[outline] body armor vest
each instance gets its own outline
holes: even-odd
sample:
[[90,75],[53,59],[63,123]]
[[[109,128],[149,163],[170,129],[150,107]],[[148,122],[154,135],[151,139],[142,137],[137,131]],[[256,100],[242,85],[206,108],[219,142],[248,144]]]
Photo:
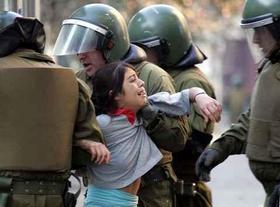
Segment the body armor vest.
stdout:
[[72,138],[78,104],[78,84],[76,80],[75,75],[72,70],[61,68],[38,68],[1,68],[0,71],[0,132],[0,150],[1,154],[0,159],[0,170],[15,170],[38,171],[62,171],[70,169],[71,157]]
[[272,64],[269,61],[264,67],[262,71],[259,76],[254,89],[251,100],[251,111],[249,128],[248,141],[246,152],[249,159],[258,161],[273,162],[280,162],[280,98],[279,94],[280,82],[280,63]]

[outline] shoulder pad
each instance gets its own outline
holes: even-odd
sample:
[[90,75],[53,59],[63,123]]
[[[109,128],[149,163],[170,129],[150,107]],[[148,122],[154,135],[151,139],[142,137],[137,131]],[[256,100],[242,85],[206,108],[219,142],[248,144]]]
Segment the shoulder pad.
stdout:
[[182,68],[182,67],[187,68],[203,62],[203,61],[207,59],[206,55],[195,45],[191,45],[191,46],[188,51],[186,55],[182,58],[180,62],[175,65],[175,67]]
[[124,59],[124,61],[130,64],[134,64],[139,63],[147,59],[147,56],[144,50],[141,48],[133,44],[132,45],[131,43],[130,48]]

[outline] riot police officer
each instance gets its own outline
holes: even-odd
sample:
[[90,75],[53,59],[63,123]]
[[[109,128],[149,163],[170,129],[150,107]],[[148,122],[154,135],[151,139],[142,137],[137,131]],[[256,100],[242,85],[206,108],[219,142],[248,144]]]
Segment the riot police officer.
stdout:
[[262,184],[267,195],[265,205],[268,206],[268,201],[273,191],[280,181],[279,136],[280,123],[279,122],[279,105],[280,97],[278,92],[280,85],[280,35],[280,6],[279,1],[271,0],[246,0],[244,8],[241,23],[241,27],[247,31],[250,46],[252,47],[253,55],[259,64],[259,74],[255,84],[251,98],[250,109],[241,115],[237,123],[232,125],[230,129],[228,130],[201,155],[197,163],[197,171],[202,180],[210,180],[210,171],[217,165],[225,160],[230,154],[237,154],[246,153],[249,160],[250,168],[255,176]]
[[16,13],[7,11],[0,11],[0,18],[0,92],[1,96],[0,109],[1,118],[0,129],[0,138],[1,142],[0,149],[1,154],[0,159],[0,205],[7,207],[21,207],[25,206],[36,207],[59,207],[68,206],[69,200],[63,200],[67,186],[67,180],[70,173],[71,163],[72,143],[83,146],[84,142],[91,143],[91,148],[85,148],[99,163],[109,162],[110,156],[109,152],[105,146],[102,135],[95,118],[95,113],[88,90],[83,82],[77,80],[72,70],[56,65],[52,59],[43,53],[45,42],[45,35],[43,24],[34,18],[25,18]]
[[[206,58],[203,52],[193,43],[188,24],[186,19],[182,13],[177,9],[171,6],[162,4],[148,6],[141,10],[134,15],[129,22],[128,26],[131,42],[145,49],[149,60],[154,63],[160,66],[171,75],[176,84],[176,91],[180,91],[187,88],[196,87],[200,87],[204,89],[209,96],[215,98],[214,88],[200,69],[195,65],[203,62]],[[178,178],[185,182],[179,181],[176,185],[181,185],[185,192],[176,193],[177,206],[195,206],[208,207],[212,205],[211,192],[207,185],[199,180],[195,173],[195,162],[200,154],[211,141],[214,123],[210,121],[205,122],[193,104],[192,109],[188,121],[192,129],[191,138],[185,146],[184,150],[173,154],[173,167]]]
[[[84,69],[77,73],[77,76],[86,81],[90,85],[95,72],[102,66],[113,61],[122,60],[134,65],[138,76],[145,82],[145,87],[148,96],[161,91],[175,92],[173,81],[169,75],[163,70],[155,65],[146,61],[146,54],[142,49],[130,43],[129,37],[125,20],[117,10],[110,6],[102,4],[88,4],[78,9],[67,19],[63,21],[61,30],[56,42],[54,50],[54,55],[59,55],[76,54],[83,65]],[[177,151],[183,148],[189,132],[186,124],[186,120],[182,118],[173,118],[160,114],[155,117],[144,109],[142,112],[146,121],[146,129],[149,135],[161,150],[164,156],[160,163],[149,172],[142,178],[142,189],[153,190],[153,199],[149,200],[149,205],[145,203],[145,206],[159,206],[163,207],[172,205],[172,179],[176,179],[171,166],[172,156],[171,152],[165,150]],[[140,193],[140,202],[143,200]]]

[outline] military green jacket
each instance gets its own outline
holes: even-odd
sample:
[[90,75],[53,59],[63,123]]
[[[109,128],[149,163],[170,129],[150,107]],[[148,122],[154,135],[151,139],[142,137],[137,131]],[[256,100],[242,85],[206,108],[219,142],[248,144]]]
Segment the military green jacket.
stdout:
[[[191,140],[187,142],[183,150],[179,152],[173,154],[173,167],[177,176],[181,179],[183,179],[187,182],[196,182],[197,180],[195,172],[195,163],[199,155],[210,142],[212,138],[212,135],[214,124],[213,122],[209,121],[206,123],[203,118],[196,109],[196,105],[192,103],[190,113],[188,117],[188,122],[191,127],[192,132],[191,136]],[[193,87],[199,87],[205,90],[208,95],[215,98],[215,95],[213,87],[204,74],[200,70],[199,68],[194,66],[187,68],[164,68],[171,76],[174,80],[176,84],[176,91],[181,91],[181,90]]]
[[230,128],[222,134],[220,138],[219,138],[210,145],[209,148],[218,150],[221,154],[222,158],[226,159],[229,155],[238,154],[244,154],[246,149],[248,133],[249,125],[249,121],[250,111],[248,108],[248,110],[240,115],[236,123],[233,123]]
[[[171,75],[171,76],[174,80],[176,84],[176,91],[181,91],[181,90],[193,87],[199,87],[203,89],[210,97],[215,98],[214,88],[213,88],[212,84],[208,81],[206,77],[199,68],[198,68],[194,66],[192,68],[184,69],[186,70],[179,68],[170,68],[165,70]],[[195,105],[193,104],[192,104],[190,113],[188,119],[189,122],[191,127],[197,130],[208,134],[212,134],[214,125],[214,123],[209,121],[206,124],[203,118],[195,109]]]
[[[79,90],[79,98],[78,109],[76,117],[76,122],[74,132],[74,139],[89,139],[95,141],[104,143],[104,139],[102,135],[101,131],[96,120],[95,111],[94,107],[90,99],[90,90],[86,84],[82,81],[78,80]],[[52,59],[52,58],[46,55],[38,53],[28,49],[21,49],[10,55],[2,58],[0,58],[0,69],[8,67],[21,68],[39,67],[46,68],[62,68],[62,66],[56,65]]]
[[[14,192],[12,196],[7,197],[8,193],[0,193],[0,201],[1,205],[7,204],[7,206],[20,207],[27,205],[33,207],[62,207],[63,205],[61,194],[65,187],[67,179],[69,175],[70,169],[65,169],[65,171],[57,172],[47,171],[49,172],[27,171],[20,171],[10,169],[12,170],[4,170],[0,171],[0,177],[1,181],[0,188],[9,191],[11,184],[15,185],[15,181],[18,186],[16,192]],[[73,111],[75,119],[74,122],[75,127],[71,130],[70,134],[73,134],[73,140],[80,139],[88,139],[104,143],[104,140],[96,120],[94,108],[90,98],[90,94],[88,88],[81,80],[76,84],[78,87],[78,100],[77,109]],[[29,68],[37,68],[40,70],[45,68],[50,69],[63,68],[60,66],[56,65],[50,57],[33,51],[34,50],[21,49],[10,55],[0,58],[0,70],[3,69],[12,68],[18,70]],[[56,184],[55,189],[57,193],[51,196],[44,192],[50,190],[48,185],[52,183],[51,182]],[[24,182],[22,182],[28,180],[32,180],[29,186],[25,186]],[[18,191],[23,191],[28,188],[32,188],[21,195],[17,195],[23,193],[16,193]],[[48,99],[48,93],[43,92],[46,96],[44,102],[52,101]],[[42,181],[49,184],[46,185],[38,184]],[[56,161],[57,157],[54,157],[52,160]],[[25,117],[20,117],[23,122]],[[17,131],[16,125],[13,130]],[[42,130],[41,133],[45,133],[47,132]],[[40,188],[42,191],[37,194]],[[45,147],[43,142],[41,147]],[[7,180],[7,182],[2,182],[2,180]],[[33,130],[37,130],[35,126]],[[57,148],[60,146],[55,146],[53,147]],[[58,123],[63,125],[65,123]]]
[[[88,139],[99,142],[105,143],[103,136],[96,120],[95,110],[90,98],[90,90],[86,84],[82,81],[78,80],[79,95],[78,96],[78,107],[76,111],[72,113],[76,113],[76,120],[75,127],[73,130],[73,140],[82,139]],[[34,50],[24,49],[20,49],[10,55],[0,59],[1,64],[0,69],[11,68],[21,69],[28,68],[59,68],[63,68],[60,66],[55,64],[53,60],[49,56],[32,51]]]
[[277,95],[280,83],[280,63],[275,63],[273,64],[269,61],[262,66],[261,71],[255,84],[251,99],[250,110],[242,114],[239,118],[237,123],[232,124],[231,128],[221,135],[221,137],[214,142],[209,148],[215,149],[221,152],[222,157],[225,158],[233,154],[242,154],[246,153],[249,159],[252,160],[267,162],[279,162],[279,142],[278,138],[280,125],[279,124],[278,108],[279,99]]
[[279,107],[280,101],[279,91],[280,85],[280,62],[273,63],[269,60],[263,67],[263,68],[257,79],[252,93],[250,107],[251,108],[250,115],[250,121],[248,133],[247,145],[246,150],[246,154],[250,160],[260,161],[265,162],[271,162],[280,163],[280,136],[279,138],[280,130],[280,111]]
[[92,77],[88,76],[85,71],[85,70],[82,69],[82,70],[77,71],[76,74],[77,77],[86,83],[90,90],[90,92],[91,94],[93,89],[92,82]]

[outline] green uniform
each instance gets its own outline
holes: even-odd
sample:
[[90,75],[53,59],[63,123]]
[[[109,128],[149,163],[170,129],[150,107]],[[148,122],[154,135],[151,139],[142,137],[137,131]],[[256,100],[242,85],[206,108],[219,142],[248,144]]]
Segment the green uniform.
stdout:
[[[173,154],[173,167],[176,174],[178,178],[184,180],[185,186],[192,187],[192,183],[195,184],[195,189],[198,193],[195,195],[177,195],[177,206],[180,207],[186,206],[205,207],[212,207],[212,202],[211,191],[204,182],[201,181],[200,182],[195,173],[195,164],[197,159],[200,154],[209,143],[212,137],[211,135],[213,131],[214,123],[210,121],[206,123],[203,118],[196,110],[194,104],[192,104],[190,114],[188,118],[188,122],[192,129],[191,140],[187,142],[184,150]],[[176,91],[181,91],[181,90],[193,87],[199,87],[205,90],[208,95],[215,98],[214,90],[211,84],[207,79],[205,75],[201,72],[199,68],[193,66],[185,69],[183,68],[170,68],[165,70],[169,73],[176,83]],[[189,192],[192,190],[185,190]]]
[[[147,207],[171,207],[173,202],[173,182],[176,178],[171,165],[172,159],[172,153],[169,151],[179,151],[176,149],[180,149],[182,144],[184,144],[189,132],[187,122],[182,117],[181,121],[163,116],[156,127],[151,124],[151,126],[146,128],[147,132],[157,145],[167,150],[160,149],[163,155],[163,158],[158,165],[153,168],[152,170],[142,177],[142,186],[138,193],[140,202],[138,206]],[[145,87],[148,96],[158,92],[167,91],[171,93],[175,93],[174,83],[170,76],[165,71],[153,64],[147,62],[143,62],[136,66],[136,71],[140,79],[142,79],[145,83]],[[162,169],[164,169],[162,173]]]
[[240,117],[239,122],[231,127],[231,129],[224,133],[221,138],[214,142],[210,147],[217,150],[223,154],[220,155],[226,157],[232,154],[240,154],[245,152],[249,160],[249,164],[252,171],[256,178],[262,183],[267,195],[266,202],[267,202],[275,186],[280,183],[279,146],[279,130],[280,126],[279,119],[279,109],[280,98],[276,95],[280,85],[280,64],[276,63],[272,64],[269,60],[263,67],[262,71],[259,75],[252,94],[250,106],[251,110]]
[[90,89],[91,92],[89,93],[92,93],[93,86],[92,85],[92,77],[88,76],[85,71],[86,70],[80,70],[76,72],[76,76],[80,79],[85,82]]
[[[158,147],[163,148],[161,151],[164,157],[157,166],[152,169],[152,170],[142,177],[142,184],[139,193],[139,206],[150,207],[171,207],[173,202],[172,187],[173,181],[177,179],[171,166],[172,158],[172,153],[169,151],[179,151],[184,145],[189,132],[188,126],[184,118],[173,118],[167,117],[162,114],[146,128],[149,135],[157,145]],[[158,92],[167,91],[171,93],[175,92],[173,79],[163,70],[154,64],[152,64],[145,61],[138,64],[134,64],[137,74],[145,83],[145,87],[148,96]],[[91,78],[87,76],[83,69],[77,73],[77,77],[83,79],[92,89],[91,82]]]
[[73,139],[88,139],[100,142],[104,142],[101,132],[95,119],[95,112],[87,90],[82,82],[76,80],[74,73],[70,70],[54,64],[53,60],[47,56],[36,52],[32,50],[23,49],[15,52],[10,55],[0,58],[1,96],[1,106],[0,108],[1,116],[5,121],[1,121],[0,132],[1,147],[0,182],[1,193],[0,196],[0,206],[17,207],[63,207],[63,195],[67,182],[71,166],[71,151]]
[[248,110],[240,115],[236,123],[232,124],[229,130],[228,130],[221,135],[221,137],[214,142],[209,146],[210,149],[214,149],[219,151],[221,155],[221,157],[225,158],[229,156],[229,155],[238,154],[244,154],[246,149],[248,132],[249,126],[249,122],[250,110]]

